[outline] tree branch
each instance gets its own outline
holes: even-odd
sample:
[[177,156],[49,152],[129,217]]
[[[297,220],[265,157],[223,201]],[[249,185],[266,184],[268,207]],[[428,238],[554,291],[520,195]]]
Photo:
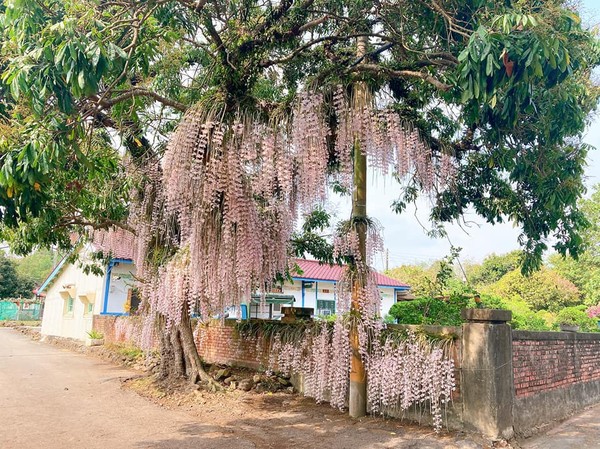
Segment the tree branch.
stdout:
[[155,92],[142,88],[134,88],[116,97],[101,101],[100,105],[105,108],[109,108],[123,101],[136,96],[144,96],[149,97],[160,103],[173,108],[182,112],[184,112],[188,109],[187,106],[182,103],[167,98],[160,95]]
[[374,73],[378,75],[382,74],[387,76],[390,78],[416,78],[424,80],[438,89],[445,92],[450,90],[454,86],[444,83],[426,72],[410,70],[395,70],[374,64],[360,64],[353,68],[354,71]]

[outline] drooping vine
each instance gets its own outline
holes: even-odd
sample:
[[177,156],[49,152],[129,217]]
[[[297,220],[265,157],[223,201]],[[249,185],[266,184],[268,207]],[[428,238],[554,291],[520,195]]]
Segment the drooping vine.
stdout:
[[[434,154],[409,124],[401,122],[393,110],[377,108],[377,100],[356,110],[342,88],[330,93],[307,91],[302,93],[290,114],[274,114],[270,117],[241,111],[231,112],[225,107],[203,104],[189,111],[169,141],[161,163],[148,162],[141,186],[140,201],[132,207],[131,224],[136,230],[135,258],[144,302],[141,308],[150,316],[158,316],[166,334],[165,344],[194,340],[188,318],[193,313],[205,319],[245,300],[256,290],[265,291],[277,276],[290,269],[290,239],[300,211],[307,211],[326,200],[330,177],[346,188],[352,188],[353,151],[357,139],[373,168],[381,173],[393,172],[398,177],[408,177],[426,191],[442,190],[452,178],[453,168],[450,156]],[[359,223],[352,221],[342,227],[334,243],[336,256],[353,260],[337,287],[339,318],[332,328],[323,327],[319,333],[307,329],[307,340],[311,341],[310,351],[291,348],[287,342],[280,342],[283,358],[276,363],[297,369],[296,361],[301,359],[305,365],[307,394],[323,401],[328,390],[333,406],[341,407],[345,404],[351,351],[348,341],[351,326],[357,326],[360,338],[360,352],[369,370],[378,354],[373,342],[379,340],[383,326],[380,319],[380,296],[375,275],[369,269],[373,254],[382,248],[381,230],[376,222]],[[359,256],[357,226],[368,228],[367,258]],[[197,353],[188,347],[181,355],[176,348],[172,351],[174,359],[200,363]],[[353,299],[360,305],[358,314],[345,315],[352,301],[352,289],[360,286]],[[149,340],[153,332],[145,328],[143,341]],[[150,320],[145,320],[145,327],[156,325]],[[178,328],[183,321],[186,329]]]

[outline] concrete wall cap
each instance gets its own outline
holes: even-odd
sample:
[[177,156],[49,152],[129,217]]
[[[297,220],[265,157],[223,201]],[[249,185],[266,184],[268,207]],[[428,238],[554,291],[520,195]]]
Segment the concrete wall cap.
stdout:
[[462,309],[461,313],[461,317],[466,320],[470,321],[479,322],[487,322],[504,323],[510,321],[512,318],[512,312],[508,310],[494,309]]

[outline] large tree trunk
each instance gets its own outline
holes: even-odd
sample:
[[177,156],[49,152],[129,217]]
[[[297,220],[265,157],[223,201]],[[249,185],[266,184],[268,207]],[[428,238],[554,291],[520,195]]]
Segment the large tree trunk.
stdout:
[[161,347],[161,360],[160,373],[163,378],[187,378],[191,383],[195,383],[199,380],[206,382],[218,389],[219,385],[205,370],[194,339],[190,317],[185,304],[183,306],[181,322],[177,326],[173,325],[167,333],[165,330],[165,321],[164,317],[159,317],[158,321],[161,337],[160,341]]

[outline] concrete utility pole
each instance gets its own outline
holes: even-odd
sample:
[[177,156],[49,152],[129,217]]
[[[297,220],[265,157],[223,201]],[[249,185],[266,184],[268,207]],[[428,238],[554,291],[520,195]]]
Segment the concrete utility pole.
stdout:
[[[360,315],[359,292],[363,289],[367,273],[361,271],[366,271],[367,197],[367,163],[366,154],[361,150],[360,141],[356,136],[354,144],[354,152],[352,214],[351,221],[354,225],[358,234],[361,265],[353,267],[357,273],[354,281],[352,295],[351,314],[354,319]],[[353,320],[350,332],[351,348],[351,363],[349,397],[349,415],[354,418],[365,416],[367,400],[366,391],[366,371],[359,350],[359,336],[356,321]],[[368,104],[369,94],[367,85],[363,82],[357,82],[354,87],[353,98],[353,108],[358,111]],[[359,37],[357,41],[357,58],[366,56],[367,44],[367,37]]]

